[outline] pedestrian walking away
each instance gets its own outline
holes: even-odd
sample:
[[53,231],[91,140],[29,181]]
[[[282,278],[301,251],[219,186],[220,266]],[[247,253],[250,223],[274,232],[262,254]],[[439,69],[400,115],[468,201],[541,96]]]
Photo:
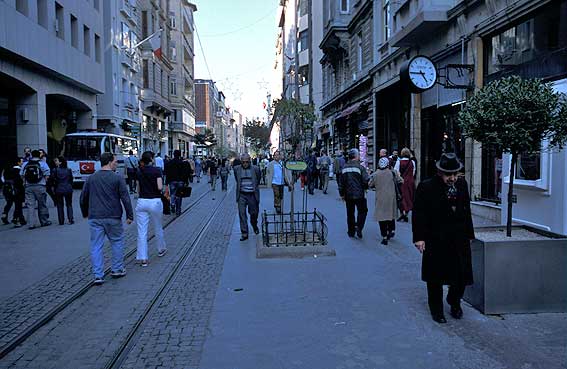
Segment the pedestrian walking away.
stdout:
[[244,154],[241,159],[241,165],[234,167],[234,173],[236,184],[236,199],[238,206],[241,234],[240,242],[248,239],[248,221],[246,212],[247,208],[250,216],[250,223],[255,234],[259,234],[259,229],[257,224],[258,220],[260,197],[259,187],[261,178],[261,173],[259,167],[251,164],[251,159],[248,154]]
[[400,175],[404,181],[401,187],[401,191],[402,199],[400,208],[401,214],[398,221],[409,222],[408,213],[412,210],[413,206],[415,189],[415,167],[413,162],[411,159],[411,152],[407,147],[401,150],[401,157],[397,160],[394,168]]
[[454,153],[447,153],[442,155],[440,159],[436,164],[438,172],[436,176],[420,183],[417,189],[412,217],[413,241],[416,247],[422,254],[422,280],[427,283],[428,303],[432,319],[439,323],[445,323],[443,304],[443,285],[450,285],[446,301],[451,306],[450,313],[456,319],[460,319],[463,314],[460,304],[466,286],[473,283],[471,252],[470,243],[475,237],[472,220],[467,182],[457,174],[463,167]]
[[266,169],[267,177],[267,183],[272,187],[274,199],[274,207],[277,214],[282,213],[282,205],[284,194],[284,188],[287,184],[289,191],[293,190],[292,172],[285,168],[280,151],[275,151],[273,156],[274,160],[269,163]]
[[221,179],[221,187],[222,191],[227,191],[228,187],[228,178],[230,170],[229,169],[228,164],[228,160],[224,159],[223,159],[220,167],[218,171]]
[[165,168],[165,163],[162,157],[161,158],[161,153],[158,152],[155,157],[154,159],[155,165],[156,167],[161,169],[162,171],[163,172]]
[[329,176],[330,168],[332,162],[330,157],[327,155],[326,151],[323,150],[321,153],[321,157],[319,159],[320,176],[321,188],[322,189],[324,194],[327,194],[329,180]]
[[313,151],[310,156],[308,156],[306,160],[307,166],[307,182],[308,190],[309,194],[313,195],[314,193],[314,189],[316,188],[316,184],[317,180],[316,179],[318,174],[316,153],[317,152]]
[[3,170],[2,176],[3,188],[3,193],[6,203],[4,207],[1,220],[5,224],[9,224],[9,213],[13,204],[14,210],[12,217],[12,222],[15,227],[20,227],[26,224],[26,221],[23,215],[23,203],[25,200],[25,193],[24,182],[20,174],[21,168],[23,164],[23,158],[18,158]]
[[202,170],[202,162],[200,158],[198,156],[195,160],[195,176],[197,179],[197,183],[200,183],[200,181]]
[[[349,237],[357,237],[362,238],[362,232],[365,224],[366,218],[368,212],[367,201],[365,197],[365,192],[368,188],[369,178],[366,169],[360,163],[360,157],[358,149],[351,149],[348,153],[348,161],[342,170],[339,183],[339,193],[346,205],[347,215],[347,232]],[[355,210],[358,212],[355,220]]]
[[207,163],[207,169],[210,180],[212,192],[216,190],[216,184],[218,172],[217,161],[213,158],[211,158]]
[[177,191],[181,188],[188,185],[188,182],[191,170],[189,165],[190,164],[181,160],[181,151],[177,149],[173,153],[174,158],[168,162],[165,168],[166,185],[169,186],[171,208],[171,212],[177,216],[181,216],[182,204],[182,197],[177,196]]
[[370,176],[369,188],[376,188],[375,203],[375,207],[374,216],[379,225],[383,245],[387,245],[389,240],[395,236],[395,220],[398,213],[398,209],[396,195],[396,186],[403,181],[396,171],[390,169],[388,158],[384,157],[379,159],[378,170]]
[[163,178],[161,168],[152,165],[152,158],[153,154],[149,151],[145,151],[142,155],[140,162],[140,167],[137,172],[138,190],[139,197],[136,206],[136,221],[138,234],[137,247],[137,259],[143,267],[148,266],[148,230],[151,222],[154,228],[154,233],[156,240],[158,252],[158,256],[163,256],[166,251],[166,245],[164,237],[162,221],[163,205],[161,198],[163,187]]
[[129,156],[124,160],[125,164],[128,184],[130,193],[135,193],[136,183],[136,173],[139,166],[139,162],[137,157],[134,154],[132,150],[129,150]]
[[67,165],[67,161],[62,155],[58,159],[58,166],[53,169],[51,177],[54,188],[53,192],[55,195],[58,217],[59,224],[64,226],[65,220],[65,207],[67,212],[67,219],[69,224],[74,224],[73,207],[72,201],[73,195],[73,175],[71,170]]
[[[51,225],[49,218],[49,212],[47,206],[47,191],[46,187],[50,174],[50,168],[40,157],[41,155],[39,150],[33,150],[31,154],[31,159],[27,162],[23,164],[20,173],[24,180],[25,186],[25,200],[27,208],[27,214],[26,218],[29,223],[29,229],[33,229],[39,226],[43,227]],[[39,225],[36,223],[35,216],[36,202],[37,204],[37,213],[39,220]]]
[[342,152],[338,151],[340,152],[335,156],[333,167],[334,172],[335,176],[335,180],[337,181],[337,185],[340,181],[340,179],[341,173],[343,168],[346,163],[345,157],[344,157]]
[[116,278],[126,276],[126,270],[124,264],[124,232],[122,222],[123,206],[126,212],[126,223],[131,224],[133,220],[133,210],[127,186],[122,175],[115,173],[118,164],[115,155],[106,151],[100,158],[101,169],[89,177],[85,183],[80,198],[80,204],[83,217],[87,218],[90,230],[90,241],[91,257],[95,284],[102,284],[104,280],[104,268],[103,247],[105,237],[109,239],[112,251],[111,266],[111,276]]

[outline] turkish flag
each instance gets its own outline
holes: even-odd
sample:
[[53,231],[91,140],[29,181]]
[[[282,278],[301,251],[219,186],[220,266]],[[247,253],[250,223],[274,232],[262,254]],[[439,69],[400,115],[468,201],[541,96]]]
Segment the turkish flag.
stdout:
[[83,174],[91,174],[95,172],[95,163],[93,162],[79,162],[80,173]]
[[152,49],[156,57],[161,59],[162,58],[161,39],[161,32],[159,33],[151,39],[150,38],[150,43],[152,47]]

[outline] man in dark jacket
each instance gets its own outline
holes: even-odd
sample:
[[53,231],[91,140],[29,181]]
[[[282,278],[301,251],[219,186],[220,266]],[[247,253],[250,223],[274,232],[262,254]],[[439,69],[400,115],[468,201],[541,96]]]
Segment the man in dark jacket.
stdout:
[[261,172],[258,166],[251,165],[251,160],[249,154],[244,154],[241,161],[241,165],[234,167],[234,175],[236,182],[236,200],[238,205],[241,233],[240,241],[244,241],[248,239],[248,221],[246,211],[246,207],[250,216],[250,222],[255,234],[259,234],[259,229],[257,224],[258,218],[260,197],[259,188],[261,176]]
[[422,264],[422,280],[427,283],[428,303],[433,320],[439,323],[446,323],[443,311],[443,285],[450,285],[447,300],[451,308],[450,313],[456,319],[460,319],[463,313],[460,304],[466,286],[473,283],[470,241],[475,238],[470,207],[470,200],[467,183],[463,178],[459,179],[458,172],[462,169],[462,165],[454,153],[448,153],[442,155],[437,164],[438,174],[432,178],[424,181],[417,187],[412,215],[413,241],[417,249],[423,253]]
[[176,196],[177,190],[187,185],[191,174],[191,168],[188,162],[184,162],[181,158],[181,150],[174,150],[173,154],[174,158],[168,162],[165,168],[165,173],[166,185],[169,185],[171,200],[171,211],[177,216],[181,216],[182,204],[182,197]]
[[[365,196],[365,192],[368,188],[369,177],[366,170],[359,162],[360,158],[358,149],[351,149],[348,153],[348,160],[341,172],[338,183],[340,197],[346,202],[348,233],[349,237],[354,237],[355,233],[360,238],[362,238],[362,232],[368,211],[367,202]],[[357,209],[358,215],[355,223],[355,208]]]

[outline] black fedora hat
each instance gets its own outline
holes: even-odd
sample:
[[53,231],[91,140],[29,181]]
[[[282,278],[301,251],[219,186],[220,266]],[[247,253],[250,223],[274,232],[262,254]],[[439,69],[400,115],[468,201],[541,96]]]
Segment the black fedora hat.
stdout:
[[443,153],[439,161],[436,162],[437,169],[443,172],[448,173],[452,173],[457,172],[462,169],[463,165],[462,164],[457,157],[455,153]]

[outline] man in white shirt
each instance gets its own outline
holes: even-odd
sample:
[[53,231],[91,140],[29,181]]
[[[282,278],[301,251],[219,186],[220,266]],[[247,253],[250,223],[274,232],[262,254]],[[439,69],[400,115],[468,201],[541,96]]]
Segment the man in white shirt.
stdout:
[[284,186],[287,185],[290,191],[294,188],[292,186],[291,171],[285,168],[280,151],[275,151],[274,156],[274,160],[269,163],[267,169],[267,183],[272,187],[274,195],[274,205],[275,209],[278,214],[282,212],[282,203],[284,192]]
[[157,154],[155,158],[155,163],[156,167],[162,168],[161,169],[163,173],[164,167],[164,161],[161,157],[161,153],[157,153]]

